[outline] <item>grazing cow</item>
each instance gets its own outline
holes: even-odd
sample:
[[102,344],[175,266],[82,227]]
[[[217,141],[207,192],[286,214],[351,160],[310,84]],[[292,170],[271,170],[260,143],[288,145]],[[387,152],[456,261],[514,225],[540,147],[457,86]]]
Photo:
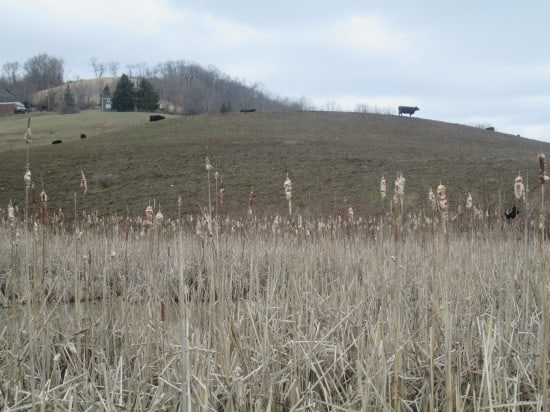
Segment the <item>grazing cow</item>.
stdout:
[[256,111],[256,109],[241,109],[240,112],[243,113],[251,113]]
[[158,121],[160,120],[164,120],[165,118],[164,116],[160,115],[150,115],[150,122]]
[[85,139],[87,137],[86,134],[81,134],[80,137],[81,139]]
[[399,116],[401,116],[403,114],[409,114],[410,118],[416,111],[421,110],[417,107],[403,106],[399,106],[398,109]]
[[52,144],[61,144],[62,142],[62,140],[58,140],[60,139],[52,141]]
[[486,127],[485,130],[490,131],[495,131],[495,128],[491,126],[490,127]]
[[507,220],[511,220],[515,218],[519,213],[519,210],[517,209],[515,205],[514,205],[511,210],[510,212],[505,212],[505,216]]

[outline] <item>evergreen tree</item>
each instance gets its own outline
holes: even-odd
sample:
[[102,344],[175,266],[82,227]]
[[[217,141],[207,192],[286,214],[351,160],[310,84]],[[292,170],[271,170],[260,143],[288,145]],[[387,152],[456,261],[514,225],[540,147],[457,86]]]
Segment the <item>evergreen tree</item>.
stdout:
[[142,78],[140,82],[140,86],[136,91],[135,96],[136,106],[139,111],[148,111],[152,112],[157,110],[159,107],[159,102],[160,98],[159,95],[154,88],[151,82],[144,78]]
[[76,112],[76,103],[75,98],[73,93],[70,89],[69,84],[67,84],[66,89],[63,95],[63,105],[62,112],[65,113],[72,113]]
[[126,74],[123,74],[118,82],[115,90],[113,94],[112,103],[112,109],[121,112],[134,111],[136,105],[134,91],[134,85]]
[[106,85],[105,85],[102,93],[102,97],[111,97],[111,92],[108,84]]
[[229,103],[223,102],[221,107],[220,109],[220,113],[228,113],[232,112],[232,110],[231,103]]

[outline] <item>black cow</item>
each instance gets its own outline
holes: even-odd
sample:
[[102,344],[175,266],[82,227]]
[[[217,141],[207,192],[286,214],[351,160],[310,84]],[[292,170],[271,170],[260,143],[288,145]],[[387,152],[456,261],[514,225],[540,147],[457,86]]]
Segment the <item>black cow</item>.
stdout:
[[52,144],[61,144],[62,142],[62,140],[58,140],[60,139],[52,141]]
[[256,111],[256,109],[241,109],[240,112],[243,113],[251,113]]
[[485,130],[490,131],[495,131],[495,128],[491,126],[490,127],[486,127]]
[[403,106],[399,106],[398,109],[399,116],[401,116],[403,114],[409,114],[410,118],[416,111],[421,110],[417,107]]
[[505,212],[505,216],[507,220],[511,220],[515,218],[519,213],[519,210],[517,209],[515,205],[514,205],[511,210],[510,212]]
[[87,137],[86,134],[85,135],[84,133],[80,135],[81,140],[82,139],[85,139]]
[[158,121],[160,120],[164,120],[165,118],[164,116],[160,115],[150,115],[150,122]]

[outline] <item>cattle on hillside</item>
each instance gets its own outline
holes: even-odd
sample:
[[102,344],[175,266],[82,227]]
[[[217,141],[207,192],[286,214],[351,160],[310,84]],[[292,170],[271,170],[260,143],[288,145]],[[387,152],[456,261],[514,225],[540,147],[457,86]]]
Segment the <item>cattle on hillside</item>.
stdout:
[[404,114],[409,114],[410,118],[416,111],[421,110],[417,107],[405,106],[399,106],[398,109],[399,116],[403,115]]
[[150,122],[158,121],[166,119],[165,118],[165,117],[161,115],[150,115]]
[[56,140],[54,140],[53,139],[52,144],[61,144],[62,142],[62,140],[58,140],[60,139]]

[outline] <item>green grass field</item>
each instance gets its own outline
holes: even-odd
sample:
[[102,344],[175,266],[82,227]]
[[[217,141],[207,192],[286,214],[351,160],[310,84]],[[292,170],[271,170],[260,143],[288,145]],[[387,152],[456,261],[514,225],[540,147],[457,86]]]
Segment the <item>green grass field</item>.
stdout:
[[[550,146],[545,143],[462,125],[388,115],[326,112],[265,113],[172,117],[161,122],[149,123],[146,113],[106,113],[98,111],[86,111],[71,115],[31,114],[32,141],[29,152],[30,168],[39,193],[44,186],[52,210],[62,207],[68,217],[74,207],[74,193],[79,191],[80,170],[88,177],[89,191],[85,197],[78,196],[78,209],[90,212],[140,215],[149,203],[160,203],[163,212],[173,213],[178,210],[177,199],[182,198],[182,213],[195,214],[208,203],[207,179],[204,162],[207,155],[225,183],[226,211],[236,216],[246,213],[248,192],[253,189],[256,196],[255,209],[263,214],[282,213],[287,209],[282,183],[288,173],[292,180],[294,209],[305,215],[341,213],[351,206],[358,213],[367,215],[381,210],[378,188],[381,176],[386,175],[391,199],[394,178],[402,172],[406,178],[405,203],[409,210],[425,207],[427,192],[441,182],[447,185],[451,209],[465,203],[468,192],[473,196],[474,204],[499,211],[511,204],[513,179],[519,173],[528,178],[538,174],[536,155]],[[23,179],[27,152],[23,137],[27,122],[27,116],[0,117],[0,205],[5,208],[10,199],[21,208],[24,204],[25,194]],[[108,176],[112,184],[107,187],[100,185],[98,176]],[[63,139],[62,145],[51,145],[51,140]],[[212,174],[211,180],[213,200],[215,182]],[[87,139],[79,139],[80,133],[86,133]]]

